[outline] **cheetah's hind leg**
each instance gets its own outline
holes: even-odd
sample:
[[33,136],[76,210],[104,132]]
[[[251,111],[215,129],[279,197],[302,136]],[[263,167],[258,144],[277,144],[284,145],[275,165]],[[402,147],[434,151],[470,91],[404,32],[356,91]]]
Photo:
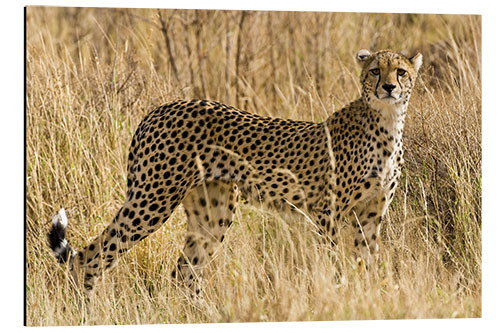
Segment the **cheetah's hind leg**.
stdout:
[[231,183],[218,181],[206,182],[193,189],[185,198],[183,202],[184,207],[187,218],[187,233],[184,247],[178,260],[176,268],[172,271],[172,276],[185,285],[189,290],[192,297],[198,297],[201,292],[202,272],[204,267],[209,263],[211,258],[224,239],[224,235],[226,231],[232,223],[237,197],[235,184]]

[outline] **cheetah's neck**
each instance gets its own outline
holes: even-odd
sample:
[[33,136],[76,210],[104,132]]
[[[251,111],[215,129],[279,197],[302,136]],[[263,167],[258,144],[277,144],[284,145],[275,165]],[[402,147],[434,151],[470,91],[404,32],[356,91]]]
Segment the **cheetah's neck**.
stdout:
[[384,103],[378,102],[380,103],[370,103],[369,107],[375,110],[379,115],[380,113],[379,125],[388,131],[388,136],[393,136],[396,140],[396,142],[400,141],[402,137],[406,113],[407,107],[408,106],[407,102],[403,103],[390,104]]

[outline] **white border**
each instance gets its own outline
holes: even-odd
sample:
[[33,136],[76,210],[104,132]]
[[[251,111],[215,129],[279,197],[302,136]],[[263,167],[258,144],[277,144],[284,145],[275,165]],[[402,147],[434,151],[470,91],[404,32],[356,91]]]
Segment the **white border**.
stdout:
[[[493,1],[483,0],[462,2],[454,1],[406,1],[390,2],[358,0],[345,2],[317,0],[276,2],[256,0],[242,4],[227,0],[191,1],[112,0],[62,1],[30,1],[28,5],[120,7],[236,9],[359,12],[405,12],[426,13],[483,14],[483,70],[483,101],[483,319],[447,320],[344,321],[340,322],[286,323],[168,325],[137,326],[73,327],[69,330],[118,331],[142,330],[161,331],[168,330],[179,331],[202,330],[207,332],[265,330],[293,330],[298,329],[354,331],[387,332],[397,331],[414,332],[425,330],[436,331],[441,330],[457,332],[474,331],[487,332],[499,327],[499,298],[498,241],[496,235],[500,235],[498,216],[493,215],[493,209],[498,206],[498,197],[495,192],[500,188],[495,176],[498,159],[499,108],[497,104],[499,84],[498,37],[500,19]],[[2,126],[0,133],[1,151],[3,155],[0,174],[4,180],[1,193],[3,231],[1,245],[3,271],[1,284],[3,291],[0,311],[4,328],[21,328],[23,323],[23,227],[24,203],[23,146],[24,126],[23,122],[24,104],[23,94],[24,38],[23,31],[24,17],[23,4],[2,5],[0,20],[2,25],[2,73],[1,88],[4,105],[1,112]],[[66,330],[70,328],[33,328],[37,330]]]

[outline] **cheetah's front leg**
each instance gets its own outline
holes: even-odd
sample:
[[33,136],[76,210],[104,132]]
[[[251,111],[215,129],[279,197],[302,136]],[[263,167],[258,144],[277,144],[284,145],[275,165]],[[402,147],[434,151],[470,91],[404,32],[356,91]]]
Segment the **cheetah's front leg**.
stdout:
[[357,248],[361,247],[361,257],[368,265],[372,260],[372,256],[377,256],[379,249],[379,241],[381,222],[384,215],[387,209],[388,204],[387,203],[388,199],[387,194],[383,193],[375,198],[360,204],[354,208],[351,220],[352,225],[357,228],[357,232],[355,236],[354,243],[355,247]]

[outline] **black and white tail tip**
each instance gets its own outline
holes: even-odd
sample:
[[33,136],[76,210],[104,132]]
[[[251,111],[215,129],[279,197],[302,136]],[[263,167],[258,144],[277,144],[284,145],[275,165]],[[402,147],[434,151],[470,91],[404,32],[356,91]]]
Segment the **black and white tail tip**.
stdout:
[[52,220],[52,225],[51,229],[48,234],[48,239],[50,248],[54,251],[54,254],[60,263],[65,263],[73,254],[74,256],[74,251],[70,247],[66,239],[65,240],[66,229],[68,225],[68,220],[64,208],[62,208],[54,217]]

